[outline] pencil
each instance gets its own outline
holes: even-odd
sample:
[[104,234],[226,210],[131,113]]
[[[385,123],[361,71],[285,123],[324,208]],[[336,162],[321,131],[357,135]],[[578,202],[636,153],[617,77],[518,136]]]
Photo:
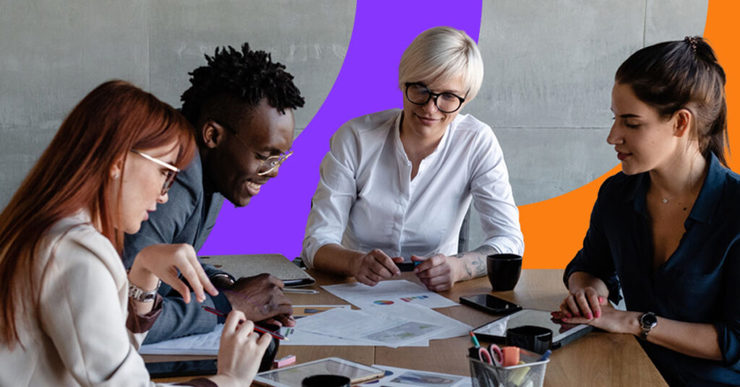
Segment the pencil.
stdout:
[[[273,331],[268,330],[260,327],[255,324],[253,329],[258,332],[268,334],[277,339],[282,340],[288,340],[287,338]],[[221,317],[227,317],[224,313],[216,309],[209,307],[205,305],[201,305],[202,309],[206,311]]]
[[320,293],[316,290],[310,289],[302,289],[288,288],[284,288],[282,292],[287,293],[308,294],[316,294]]

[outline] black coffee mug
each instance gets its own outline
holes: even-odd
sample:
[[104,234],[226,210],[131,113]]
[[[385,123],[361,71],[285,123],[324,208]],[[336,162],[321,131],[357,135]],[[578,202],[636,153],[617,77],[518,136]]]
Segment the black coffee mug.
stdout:
[[318,375],[314,375],[307,377],[302,380],[301,387],[350,387],[351,380],[346,376],[326,374],[322,374]]
[[488,277],[494,291],[505,291],[514,289],[520,277],[522,265],[522,257],[515,254],[496,254],[487,256],[487,271]]
[[526,325],[523,326],[507,329],[505,342],[507,346],[516,346],[542,355],[547,349],[550,349],[552,342],[552,331],[547,328],[538,326]]

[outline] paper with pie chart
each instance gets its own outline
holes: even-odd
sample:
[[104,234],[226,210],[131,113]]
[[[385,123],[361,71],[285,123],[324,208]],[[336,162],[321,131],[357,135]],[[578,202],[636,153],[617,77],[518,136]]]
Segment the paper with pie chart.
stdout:
[[438,294],[428,290],[420,285],[406,280],[390,280],[380,282],[374,286],[370,286],[359,283],[343,284],[322,286],[324,289],[333,294],[360,308],[384,306],[399,304],[413,304],[423,306],[430,308],[441,308],[459,305],[458,304]]

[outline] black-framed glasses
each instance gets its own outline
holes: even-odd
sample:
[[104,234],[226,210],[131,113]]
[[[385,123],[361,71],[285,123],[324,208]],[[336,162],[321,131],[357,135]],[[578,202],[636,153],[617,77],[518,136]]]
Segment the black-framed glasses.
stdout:
[[430,99],[433,99],[435,105],[438,110],[445,113],[452,113],[459,110],[465,100],[466,99],[453,93],[448,92],[438,93],[433,93],[425,84],[416,82],[416,83],[407,82],[409,83],[405,83],[406,90],[405,94],[408,101],[414,104],[423,106],[427,104]]
[[133,149],[131,152],[139,155],[146,159],[155,163],[167,169],[166,174],[165,180],[162,187],[161,195],[165,195],[169,190],[174,182],[177,175],[180,171],[178,168],[168,163],[158,159],[143,152]]
[[264,176],[278,169],[285,160],[293,154],[293,150],[289,150],[287,153],[265,157],[256,152],[255,153],[247,142],[239,137],[238,133],[231,127],[213,119],[210,120],[228,131],[245,147],[254,153],[255,157],[261,164],[259,168],[258,176]]

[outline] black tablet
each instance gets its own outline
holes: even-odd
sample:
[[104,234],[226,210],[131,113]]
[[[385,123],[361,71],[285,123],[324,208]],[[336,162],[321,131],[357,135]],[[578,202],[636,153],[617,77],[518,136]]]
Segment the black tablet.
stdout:
[[556,349],[580,337],[593,330],[591,326],[583,324],[576,325],[553,321],[549,311],[545,311],[530,309],[524,309],[476,328],[473,331],[478,338],[485,341],[499,343],[505,343],[506,329],[527,325],[531,325],[549,328],[553,332],[552,349]]

